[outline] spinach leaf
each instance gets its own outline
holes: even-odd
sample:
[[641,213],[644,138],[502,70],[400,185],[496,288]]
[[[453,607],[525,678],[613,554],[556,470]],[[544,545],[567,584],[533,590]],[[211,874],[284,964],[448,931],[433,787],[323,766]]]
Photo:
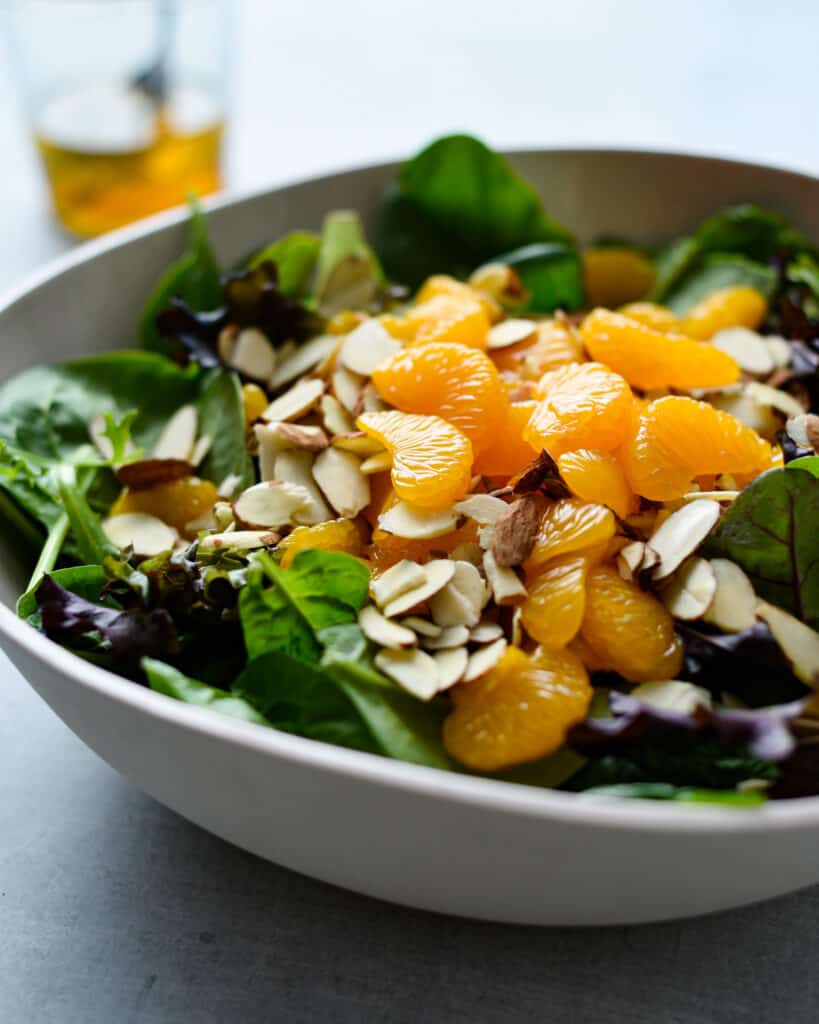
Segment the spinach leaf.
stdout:
[[156,326],[156,315],[170,305],[172,299],[179,298],[195,311],[209,310],[222,304],[222,292],[219,268],[214,257],[208,238],[205,218],[195,201],[191,201],[191,210],[187,250],[181,258],[170,267],[151,293],[143,312],[140,323],[140,336],[143,347],[162,352],[169,352],[169,342],[161,336]]
[[742,256],[714,254],[706,256],[681,278],[665,298],[665,304],[680,316],[685,315],[693,306],[716,290],[728,287],[745,286],[754,288],[770,299],[777,282],[777,275],[773,267],[757,263]]
[[376,249],[390,278],[416,288],[430,273],[441,272],[462,276],[498,255],[535,242],[572,242],[569,233],[546,215],[536,191],[513,170],[507,161],[476,139],[465,135],[454,135],[438,139],[402,166],[396,185],[390,189],[384,199]]
[[200,469],[201,475],[219,484],[229,476],[237,477],[237,490],[247,488],[255,482],[255,471],[247,451],[246,430],[240,381],[236,373],[230,370],[214,369],[205,374],[197,401],[200,434],[208,434],[212,440],[210,451]]
[[819,478],[804,470],[774,469],[762,475],[744,490],[723,517],[707,544],[709,554],[727,558],[739,565],[750,577],[758,594],[770,602],[786,609],[815,629],[819,626],[819,536],[814,525],[819,521]]
[[307,663],[316,663],[321,657],[321,646],[307,623],[288,603],[278,588],[265,586],[266,577],[259,564],[254,564],[248,572],[246,583],[239,594],[239,615],[249,662],[268,653],[277,652]]
[[707,789],[701,788],[680,787],[665,783],[644,782],[640,783],[597,786],[584,790],[583,795],[673,801],[677,802],[714,804],[744,808],[757,807],[766,802],[767,798],[766,793],[759,791],[747,791]]
[[297,298],[306,295],[319,256],[320,240],[315,234],[303,231],[293,231],[262,249],[249,260],[248,267],[253,270],[268,261],[275,263],[277,269],[279,290],[287,296]]
[[550,312],[558,308],[568,311],[579,309],[584,303],[584,292],[580,256],[573,246],[560,242],[545,242],[527,245],[496,257],[496,261],[514,268],[529,296],[527,303],[520,307],[520,311]]
[[272,724],[248,702],[240,697],[207,685],[185,675],[171,666],[156,659],[145,657],[140,661],[151,689],[184,702],[212,710],[224,715],[246,721],[268,726]]
[[809,472],[815,477],[819,477],[819,456],[813,455],[808,455],[794,459],[787,464],[787,469],[800,469]]
[[367,307],[376,297],[384,281],[384,275],[377,258],[365,239],[359,215],[352,211],[336,211],[327,215],[323,224],[314,294],[313,298],[321,316],[330,317],[346,309]]

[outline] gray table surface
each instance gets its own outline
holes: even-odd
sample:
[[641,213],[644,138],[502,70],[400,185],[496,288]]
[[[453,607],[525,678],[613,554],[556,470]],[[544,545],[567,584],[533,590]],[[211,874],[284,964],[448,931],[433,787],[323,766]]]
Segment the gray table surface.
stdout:
[[[553,1021],[650,1024],[800,1024],[818,1019],[819,888],[734,913],[683,923],[595,930],[513,928],[449,919],[392,907],[328,887],[257,860],[200,831],[130,787],[70,734],[0,655],[0,1020],[1,1024],[305,1021]],[[440,131],[471,127],[498,145],[610,143],[690,149],[775,161],[807,171],[819,169],[815,108],[815,56],[819,11],[809,0],[774,7],[764,1],[669,5],[637,0],[552,4],[518,2],[479,12],[474,0],[438,3],[434,11],[409,0],[341,5],[317,0],[307,18],[303,7],[244,0],[237,5],[234,115],[227,152],[230,186],[247,188],[408,151]],[[0,63],[0,125],[4,162],[0,210],[0,289],[70,244],[52,226],[8,69]]]

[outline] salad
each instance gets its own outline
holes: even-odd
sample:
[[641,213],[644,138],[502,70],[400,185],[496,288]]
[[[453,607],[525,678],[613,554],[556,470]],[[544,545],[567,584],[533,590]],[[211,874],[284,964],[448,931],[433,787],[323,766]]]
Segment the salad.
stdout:
[[0,510],[5,526],[31,553],[32,577],[17,606],[20,617],[78,656],[171,697],[266,727],[418,764],[578,792],[753,807],[774,798],[819,794],[819,413],[819,250],[776,213],[748,204],[717,212],[688,235],[655,248],[640,241],[606,237],[583,249],[504,159],[470,136],[442,137],[406,163],[385,195],[372,242],[354,211],[331,211],[319,232],[294,231],[263,246],[237,268],[218,267],[200,210],[192,207],[188,248],[149,295],[134,349],[27,370],[0,387]]

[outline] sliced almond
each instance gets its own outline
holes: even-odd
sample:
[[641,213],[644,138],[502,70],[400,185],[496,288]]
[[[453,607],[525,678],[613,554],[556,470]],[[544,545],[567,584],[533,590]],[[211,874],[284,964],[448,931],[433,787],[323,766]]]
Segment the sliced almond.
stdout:
[[500,516],[507,512],[509,505],[501,499],[488,494],[473,494],[455,504],[454,508],[456,512],[469,518],[481,525],[494,524]]
[[684,494],[682,500],[688,502],[701,499],[709,499],[725,503],[731,503],[739,497],[740,492],[738,490],[724,491],[692,491]]
[[720,507],[717,502],[707,499],[700,499],[686,504],[670,515],[650,538],[649,544],[659,557],[659,561],[652,574],[652,578],[656,581],[667,577],[691,554],[697,549],[719,519]]
[[711,566],[707,560],[697,556],[687,558],[669,580],[668,585],[663,588],[660,596],[667,610],[677,619],[688,621],[701,618],[711,605],[717,590],[717,579]]
[[503,637],[485,646],[480,648],[469,656],[467,666],[462,676],[462,683],[470,682],[484,675],[497,665],[503,656],[508,645]]
[[804,413],[805,409],[795,397],[787,392],[753,380],[746,387],[746,393],[761,405],[775,409],[787,417],[797,416]]
[[762,337],[754,331],[744,327],[736,326],[718,331],[711,340],[712,346],[731,356],[743,371],[753,375],[764,376],[772,372],[775,368],[772,352]]
[[188,461],[172,458],[150,458],[122,464],[116,468],[116,475],[119,482],[135,491],[149,489],[159,484],[166,483],[192,476],[192,466]]
[[332,441],[333,446],[348,451],[365,458],[378,454],[384,450],[383,445],[375,439],[360,431],[353,431],[335,436]]
[[372,475],[376,473],[390,470],[393,463],[393,457],[391,452],[384,450],[364,460],[360,465],[361,472],[366,475]]
[[510,504],[494,524],[494,534],[492,544],[492,552],[498,566],[507,568],[522,564],[532,551],[546,507],[545,497],[537,493],[530,493],[522,496]]
[[387,404],[382,400],[373,382],[371,381],[364,386],[359,397],[359,404],[363,412],[374,412],[383,411],[388,408]]
[[439,636],[443,631],[442,627],[428,620],[418,616],[409,616],[401,621],[401,624],[411,629],[421,637],[428,638],[433,638]]
[[272,480],[276,478],[275,466],[276,458],[288,445],[278,431],[279,423],[270,424],[256,423],[253,428],[258,450],[260,476],[262,481]]
[[646,704],[660,709],[690,714],[700,707],[710,709],[712,705],[711,694],[705,689],[685,681],[669,680],[643,683],[631,690],[631,695]]
[[345,367],[339,365],[333,373],[331,379],[331,387],[334,395],[341,404],[350,414],[357,415],[358,402],[365,378],[360,375],[354,373]]
[[234,370],[259,382],[268,382],[273,378],[276,362],[276,351],[266,335],[256,327],[248,327],[240,330],[236,336],[227,362]]
[[437,692],[442,692],[453,686],[462,679],[468,663],[468,651],[463,647],[456,647],[437,651],[433,656],[438,672],[438,683]]
[[486,602],[486,589],[483,579],[475,566],[467,562],[453,562],[454,570],[452,580],[429,601],[430,612],[434,621],[442,627],[475,626],[480,620],[481,611]]
[[189,535],[193,535],[205,530],[209,531],[217,529],[217,525],[213,513],[213,509],[208,510],[185,524],[184,532]]
[[790,345],[787,340],[779,336],[769,336],[764,338],[776,368],[785,368],[790,366],[792,361],[792,350]]
[[704,620],[718,627],[721,631],[730,633],[739,632],[752,627],[755,619],[757,599],[750,580],[741,568],[727,559],[711,559],[710,565],[716,581],[716,590],[713,600],[703,616]]
[[494,537],[494,525],[489,524],[478,529],[478,543],[480,548],[484,551],[491,549]]
[[441,650],[449,648],[462,647],[468,642],[470,634],[469,628],[463,625],[458,625],[443,628],[437,637],[426,637],[422,642],[422,646],[427,650]]
[[472,628],[469,635],[470,642],[480,644],[489,643],[503,636],[503,631],[501,627],[498,623],[485,621]]
[[454,576],[455,564],[449,559],[438,559],[429,562],[421,568],[424,575],[424,582],[389,601],[383,609],[385,617],[391,618],[404,613],[427,601],[444,588]]
[[786,431],[793,442],[800,448],[811,448],[816,450],[816,446],[819,441],[819,416],[803,412],[788,419],[786,425]]
[[[423,568],[417,563],[404,558],[379,575],[372,578],[370,584],[370,592],[377,605],[382,608],[387,605],[406,592],[416,589],[426,583],[427,578]],[[412,628],[407,622],[408,628]]]
[[511,629],[511,641],[512,645],[518,647],[522,646],[524,638],[524,633],[522,623],[522,606],[518,605],[513,611]]
[[403,501],[398,501],[378,517],[379,528],[396,536],[408,539],[425,539],[438,537],[452,532],[457,526],[458,519],[451,509],[432,511],[417,508]]
[[242,482],[241,478],[238,474],[232,473],[226,476],[219,484],[217,490],[218,496],[225,499],[232,499]]
[[[107,460],[112,460],[114,454],[113,445],[109,437],[105,433],[107,426],[104,415],[100,414],[93,419],[89,426],[89,435],[93,443],[103,458]],[[124,454],[126,457],[132,455],[136,450],[133,442],[129,439],[126,444]]]
[[369,376],[385,362],[402,350],[402,344],[391,335],[377,319],[367,319],[346,336],[339,351],[339,361],[346,369],[363,376]]
[[256,531],[234,530],[205,536],[199,543],[199,551],[205,553],[215,550],[235,549],[240,550],[249,550],[273,546],[281,539],[277,533],[270,531]]
[[757,615],[767,623],[774,638],[791,665],[794,673],[800,680],[813,689],[819,688],[819,634],[789,613],[766,602],[758,602]]
[[758,401],[752,393],[749,386],[740,393],[736,394],[711,396],[710,403],[716,408],[727,412],[742,423],[766,438],[773,439],[782,424],[768,403]]
[[469,562],[479,568],[482,566],[483,558],[483,551],[477,543],[469,543],[461,544],[452,549],[450,556],[453,560]]
[[313,472],[314,462],[312,452],[301,450],[286,449],[277,455],[275,461],[275,479],[284,480],[302,487],[309,496],[309,503],[294,515],[294,522],[303,525],[315,525],[333,518],[333,514],[326,502],[314,478]]
[[324,427],[330,435],[342,435],[354,431],[354,423],[350,415],[334,395],[324,394],[321,399],[320,406]]
[[327,500],[340,516],[347,518],[353,518],[370,503],[371,497],[369,479],[362,473],[360,460],[353,454],[330,446],[317,456],[313,465],[313,477]]
[[368,605],[361,609],[358,618],[359,625],[365,636],[373,642],[384,648],[398,648],[409,647],[417,643],[417,636],[413,631],[383,616],[374,605]]
[[378,669],[413,695],[422,700],[430,700],[438,690],[439,678],[436,663],[431,656],[416,648],[403,650],[385,649],[378,652],[374,660]]
[[314,452],[323,451],[329,444],[326,434],[319,426],[301,425],[284,422],[273,424],[275,432],[282,441],[284,446]]
[[487,550],[484,555],[484,570],[495,600],[496,604],[501,605],[511,604],[526,596],[526,588],[521,580],[512,568],[498,566],[492,551]]
[[177,459],[190,462],[192,452],[196,437],[198,426],[198,416],[196,408],[190,403],[179,408],[165,425],[155,446],[152,454],[154,459]]
[[217,501],[211,510],[216,527],[220,531],[224,531],[235,523],[232,506],[229,502],[221,501]]
[[619,552],[616,559],[616,563],[619,574],[624,580],[631,581],[637,576],[641,569],[647,546],[642,541],[634,541],[624,546]]
[[491,350],[502,349],[523,341],[533,336],[537,330],[537,323],[531,320],[519,318],[510,318],[492,326],[487,335],[487,348]]
[[204,434],[199,437],[195,443],[191,453],[190,462],[192,466],[197,467],[205,458],[209,453],[212,446],[212,437],[208,434]]
[[178,531],[157,517],[143,513],[125,513],[108,517],[102,523],[102,529],[109,541],[121,550],[131,547],[136,555],[150,558],[173,548],[179,536]]
[[305,509],[310,503],[309,491],[297,484],[282,480],[273,480],[254,485],[242,492],[233,503],[233,510],[237,522],[248,529],[267,529],[294,524],[296,513]]
[[342,339],[333,335],[319,335],[286,353],[284,346],[279,349],[278,362],[270,381],[270,387],[275,391],[295,380],[316,367],[336,348],[340,345]]
[[266,422],[295,420],[309,412],[319,401],[324,392],[325,386],[323,381],[314,378],[302,380],[272,402],[263,413],[261,418]]

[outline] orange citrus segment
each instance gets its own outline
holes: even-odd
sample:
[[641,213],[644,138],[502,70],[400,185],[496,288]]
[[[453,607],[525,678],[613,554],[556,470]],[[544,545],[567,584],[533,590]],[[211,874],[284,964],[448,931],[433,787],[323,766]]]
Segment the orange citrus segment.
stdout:
[[535,401],[525,401],[509,405],[504,419],[490,441],[489,445],[476,456],[474,468],[474,472],[486,476],[511,476],[520,472],[535,459],[537,452],[523,437],[524,431],[537,404]]
[[342,552],[356,556],[361,556],[363,549],[361,533],[355,523],[347,519],[338,519],[311,526],[301,526],[296,528],[278,544],[278,550],[283,552],[281,563],[283,568],[289,567],[298,552],[307,549],[317,549]]
[[571,555],[550,561],[543,570],[527,584],[527,595],[521,607],[522,623],[528,634],[540,643],[551,648],[563,647],[571,641],[580,629],[585,609],[585,579],[588,566],[587,559],[581,556]]
[[496,434],[506,416],[507,404],[506,394],[496,368],[486,354],[459,344],[440,342],[406,349],[398,353],[373,372],[372,379],[379,394],[387,402],[406,412],[436,415],[454,425],[470,439],[475,452],[479,452]]
[[477,526],[473,521],[469,521],[459,528],[450,533],[430,539],[412,539],[402,538],[377,528],[373,530],[371,544],[367,554],[375,571],[383,571],[402,559],[406,559],[422,564],[432,559],[449,555],[457,546],[477,542]]
[[616,523],[613,513],[603,505],[583,502],[576,499],[562,499],[548,506],[541,522],[536,540],[530,555],[524,564],[527,577],[537,575],[550,560],[560,555],[583,551],[608,542],[615,533]]
[[582,255],[584,286],[588,305],[612,307],[641,298],[650,290],[654,282],[655,274],[652,262],[636,250],[622,247],[594,247],[585,250]]
[[600,364],[595,362],[567,366],[543,375],[538,386],[541,401],[533,413],[525,432],[526,441],[538,448],[544,448],[555,458],[563,452],[580,448],[611,450],[621,445],[628,435],[631,427],[633,400],[631,390],[623,377]]
[[398,324],[398,336],[412,344],[424,344],[436,342],[452,342],[485,350],[490,321],[482,303],[475,297],[465,295],[437,294],[423,302],[409,308]]
[[586,589],[586,607],[579,637],[598,660],[599,664],[633,682],[673,679],[682,667],[683,648],[674,631],[673,618],[656,597],[640,589],[635,583],[624,580],[614,568],[601,565],[589,572]]
[[530,656],[511,646],[492,670],[475,681],[455,688],[452,693],[454,708],[443,724],[443,743],[451,756],[472,770],[490,772],[538,759],[556,751],[564,744],[569,728],[585,717],[591,700],[592,691],[585,668],[577,657],[564,650],[538,650]]
[[620,307],[618,312],[629,318],[661,332],[678,332],[680,328],[680,323],[676,315],[669,308],[650,302],[633,302]]
[[626,478],[634,492],[654,501],[671,501],[681,497],[690,490],[693,479],[703,474],[758,474],[771,466],[772,447],[754,431],[726,412],[687,397],[669,396],[649,403],[638,416],[634,435],[621,451],[621,458]]
[[469,302],[479,302],[490,321],[499,309],[496,303],[484,292],[447,275],[434,275],[425,281],[415,297],[415,303],[421,305],[433,298],[441,296],[447,296]]
[[636,499],[629,486],[620,463],[613,453],[582,449],[562,454],[558,459],[558,467],[563,480],[575,496],[585,501],[606,505],[618,516],[623,519],[636,510]]
[[187,524],[206,514],[218,499],[217,487],[210,481],[192,477],[187,477],[155,485],[148,489],[133,491],[126,488],[111,506],[110,514],[141,513],[155,516],[191,539],[196,536],[196,530],[187,530]]
[[619,373],[633,386],[643,389],[674,387],[678,388],[719,387],[734,383],[739,379],[740,369],[733,357],[706,343],[693,340],[680,334],[664,333],[609,310],[596,309],[586,317],[581,327],[584,344],[591,357],[610,366]]
[[358,428],[384,445],[393,455],[391,478],[396,494],[405,501],[426,509],[441,509],[449,506],[467,493],[470,484],[473,456],[471,442],[461,431],[437,416],[423,416],[391,410],[380,412],[365,412],[357,420]]
[[717,289],[692,308],[681,322],[679,330],[696,339],[709,340],[719,331],[730,327],[743,326],[752,329],[759,327],[767,313],[767,302],[764,296],[755,289],[744,286]]

